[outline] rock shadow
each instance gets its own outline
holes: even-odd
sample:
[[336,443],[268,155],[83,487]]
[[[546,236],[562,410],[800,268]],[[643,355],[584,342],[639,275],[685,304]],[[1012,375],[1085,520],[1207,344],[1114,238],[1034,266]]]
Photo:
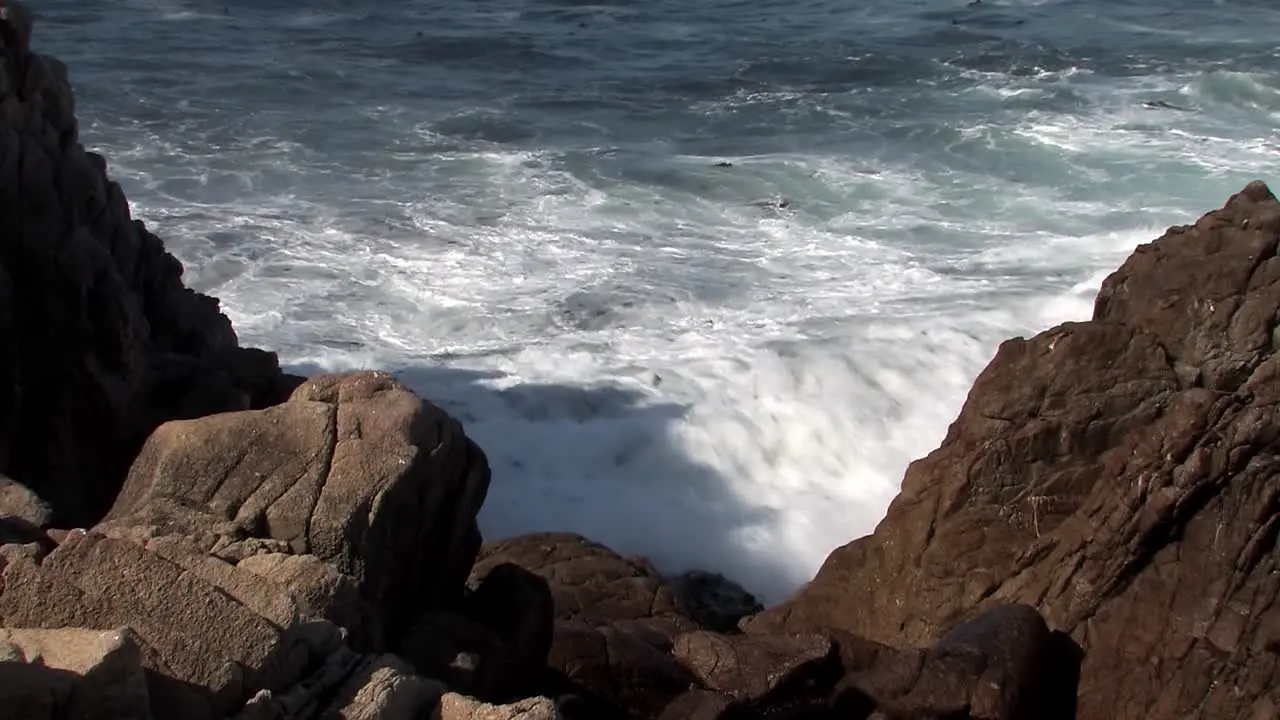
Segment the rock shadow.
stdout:
[[[486,542],[532,532],[565,531],[580,533],[621,553],[646,556],[665,574],[700,568],[724,574],[767,602],[779,600],[806,578],[802,569],[762,539],[776,521],[774,510],[746,503],[733,486],[734,479],[698,461],[680,444],[677,430],[689,408],[620,385],[576,385],[553,383],[514,383],[502,372],[423,364],[409,366],[384,368],[405,384],[458,419],[487,455],[494,476],[479,521]],[[325,370],[314,364],[287,365],[286,371],[308,376]]]

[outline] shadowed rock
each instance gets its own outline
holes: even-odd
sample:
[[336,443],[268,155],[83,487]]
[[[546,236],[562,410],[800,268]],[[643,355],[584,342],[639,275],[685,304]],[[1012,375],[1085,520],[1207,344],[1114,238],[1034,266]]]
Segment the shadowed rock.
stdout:
[[181,265],[131,212],[119,185],[107,179],[105,159],[84,149],[78,139],[75,105],[66,69],[58,60],[29,52],[32,15],[22,4],[10,1],[0,22],[0,245],[0,470],[50,503],[55,519],[64,526],[89,526],[98,520],[110,505],[140,444],[163,420],[270,405],[288,394],[274,354],[238,347],[237,337],[215,299],[184,288]]
[[96,631],[76,628],[56,629],[12,629],[0,629],[0,718],[26,719],[59,718],[82,720],[149,720],[152,716],[146,679],[143,671],[141,650],[129,630]]

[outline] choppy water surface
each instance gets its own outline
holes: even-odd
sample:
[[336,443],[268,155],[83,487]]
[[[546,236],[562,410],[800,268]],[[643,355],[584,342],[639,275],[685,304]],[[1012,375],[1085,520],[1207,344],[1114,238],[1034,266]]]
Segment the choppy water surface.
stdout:
[[935,446],[1000,339],[1087,316],[1099,282],[1138,243],[1219,204],[1251,178],[1273,179],[1280,155],[1280,7],[1257,0],[987,0],[973,7],[962,0],[599,2],[541,0],[340,2],[335,0],[44,0],[36,42],[71,65],[86,143],[104,152],[136,208],[187,265],[191,285],[221,297],[244,342],[273,348],[298,369],[389,368],[460,418],[489,454],[495,478],[481,522],[488,538],[537,529],[573,529],[674,570],[695,565],[724,571],[773,601],[811,575],[830,549],[875,527],[909,462]]

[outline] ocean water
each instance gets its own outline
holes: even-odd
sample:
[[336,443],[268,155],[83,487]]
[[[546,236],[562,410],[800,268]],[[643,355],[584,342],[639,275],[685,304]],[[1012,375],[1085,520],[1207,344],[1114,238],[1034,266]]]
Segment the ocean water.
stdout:
[[220,297],[245,343],[275,349],[295,371],[385,368],[456,415],[488,453],[495,477],[480,523],[488,539],[540,529],[576,530],[673,571],[696,567],[724,572],[773,602],[809,578],[832,548],[874,529],[910,461],[934,448],[1001,339],[1088,316],[1099,282],[1137,245],[1218,205],[1252,178],[1275,180],[1280,156],[1280,6],[1268,0],[760,0],[380,0],[41,0],[36,45],[69,63],[86,144],[104,153],[135,208],[186,265],[189,285]]

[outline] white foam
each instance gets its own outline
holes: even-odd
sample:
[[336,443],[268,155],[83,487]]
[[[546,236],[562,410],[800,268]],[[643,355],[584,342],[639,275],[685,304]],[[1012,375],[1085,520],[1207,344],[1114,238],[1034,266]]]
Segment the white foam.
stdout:
[[[1100,268],[1109,268],[1150,230],[996,244],[943,273],[928,255],[874,237],[943,220],[944,216],[919,200],[951,192],[906,168],[882,167],[872,173],[847,159],[758,159],[752,172],[781,187],[805,177],[849,198],[874,193],[824,224],[803,216],[687,197],[678,206],[645,185],[622,185],[608,194],[550,167],[540,153],[480,154],[454,159],[479,175],[472,201],[504,208],[492,225],[479,227],[463,214],[464,203],[405,203],[406,225],[429,233],[430,240],[393,242],[353,233],[327,208],[288,197],[265,197],[229,225],[243,234],[230,250],[189,243],[187,252],[235,264],[191,263],[192,282],[217,289],[245,342],[268,344],[303,369],[388,368],[460,418],[491,459],[495,478],[480,522],[489,539],[531,530],[575,530],[627,552],[647,554],[667,570],[701,567],[727,572],[768,601],[776,601],[813,574],[831,548],[872,530],[895,493],[906,463],[935,447],[990,353],[1004,337],[1087,315]],[[1082,283],[1050,294],[1001,295],[998,268],[1074,273]],[[168,215],[189,233],[228,222],[216,213],[204,220]],[[143,207],[147,216],[167,218],[163,207]]]
[[[1086,316],[1097,281],[1089,268],[1109,266],[1150,232],[1047,239],[1043,245],[1003,246],[974,256],[978,264],[1062,269],[1061,258],[1069,254],[1087,282],[1053,295],[1004,298],[984,280],[938,274],[901,249],[855,232],[910,224],[908,215],[930,215],[910,174],[887,168],[872,177],[830,157],[798,171],[851,192],[873,179],[895,213],[835,218],[826,228],[789,216],[769,217],[757,209],[691,202],[679,207],[654,203],[617,215],[619,197],[640,204],[644,189],[622,187],[612,198],[571,180],[543,174],[530,191],[533,155],[488,163],[510,190],[506,223],[493,228],[452,226],[429,204],[417,208],[418,224],[455,242],[364,248],[313,207],[293,214],[311,221],[273,226],[269,244],[295,270],[284,276],[266,273],[268,257],[221,289],[245,339],[271,338],[295,364],[330,369],[365,366],[387,367],[458,416],[490,456],[495,479],[481,519],[487,538],[534,530],[576,530],[625,551],[649,555],[664,568],[708,567],[728,573],[773,602],[812,574],[832,547],[874,529],[909,462],[937,444],[975,376],[1004,336]],[[322,349],[326,337],[358,339],[364,347]],[[352,275],[323,275],[324,268],[350,267]]]
[[[719,157],[673,156],[676,140],[563,153],[506,148],[483,137],[454,137],[442,120],[502,132],[514,121],[488,110],[371,103],[359,116],[380,131],[385,167],[345,166],[299,138],[244,133],[218,152],[199,118],[162,131],[128,114],[90,127],[133,202],[187,265],[191,285],[220,295],[244,342],[274,348],[297,369],[388,368],[461,419],[491,459],[495,479],[480,521],[488,539],[536,529],[577,530],[626,552],[650,555],[666,570],[701,567],[725,572],[772,602],[809,577],[833,547],[874,529],[910,461],[936,446],[999,341],[1088,315],[1099,283],[1136,244],[1222,199],[1242,175],[1265,172],[1275,164],[1261,126],[1140,108],[1151,94],[1236,98],[1232,108],[1252,123],[1274,104],[1266,84],[1254,77],[1115,80],[1070,67],[1024,76],[964,71],[979,86],[898,146]],[[691,104],[698,119],[721,124],[781,105],[821,121],[834,146],[844,131],[867,137],[866,88],[847,95],[748,90]],[[1018,105],[1066,86],[1088,106],[1025,112]],[[295,13],[289,22],[307,25],[339,17]],[[485,21],[509,23],[515,16],[499,12]]]

